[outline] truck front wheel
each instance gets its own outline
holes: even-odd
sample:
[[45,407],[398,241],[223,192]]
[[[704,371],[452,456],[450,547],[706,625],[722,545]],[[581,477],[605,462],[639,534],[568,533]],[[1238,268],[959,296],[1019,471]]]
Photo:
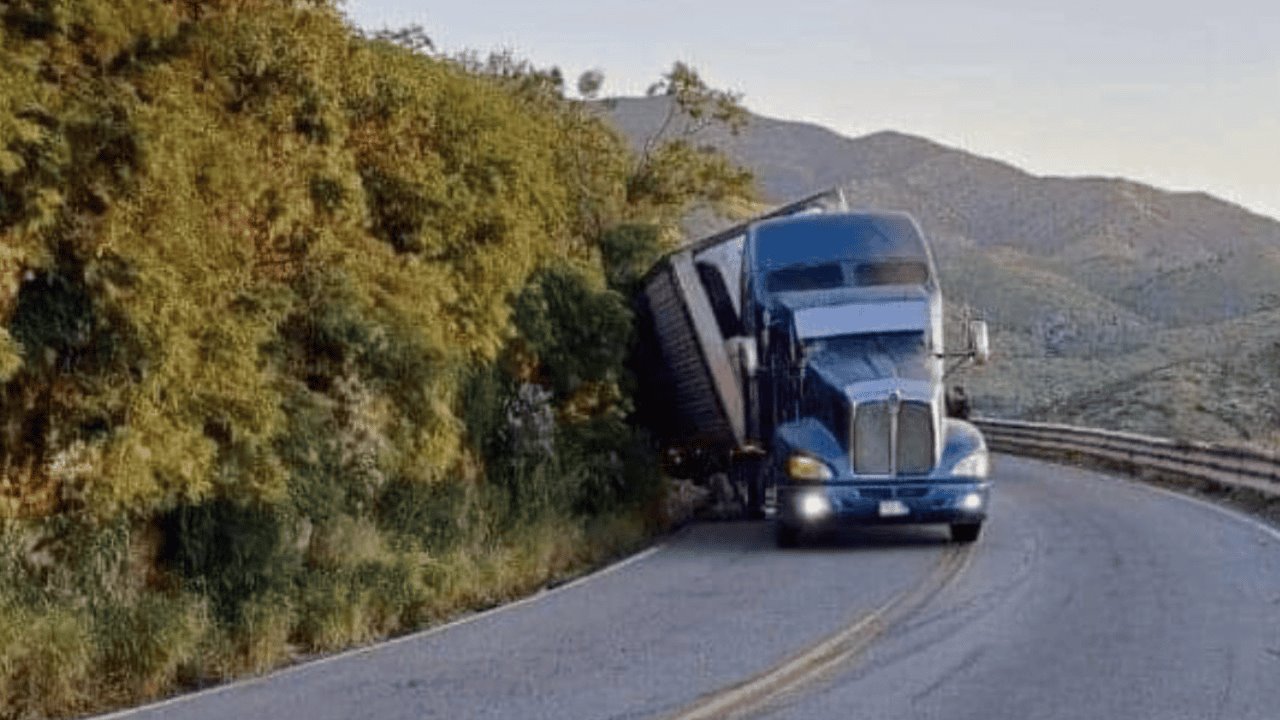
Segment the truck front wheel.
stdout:
[[977,540],[982,530],[982,522],[976,523],[956,523],[950,525],[950,537],[953,542],[962,543],[971,543]]
[[756,520],[763,519],[765,515],[764,506],[765,502],[762,472],[756,471],[747,480],[747,500],[745,512],[748,519]]
[[775,524],[775,537],[776,543],[779,548],[792,548],[798,546],[800,539],[800,529],[778,520]]

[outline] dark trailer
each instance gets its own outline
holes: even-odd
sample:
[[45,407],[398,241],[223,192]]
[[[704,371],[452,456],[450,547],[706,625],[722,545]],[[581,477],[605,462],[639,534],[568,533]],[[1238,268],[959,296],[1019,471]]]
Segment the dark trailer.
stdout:
[[746,233],[751,224],[774,218],[844,210],[844,196],[834,189],[780,207],[773,211],[691,243],[659,260],[644,278],[637,302],[640,318],[640,366],[642,412],[667,447],[691,459],[696,457],[715,466],[726,465],[733,453],[743,450],[748,440],[744,400],[744,382],[734,340],[742,334],[740,277]]

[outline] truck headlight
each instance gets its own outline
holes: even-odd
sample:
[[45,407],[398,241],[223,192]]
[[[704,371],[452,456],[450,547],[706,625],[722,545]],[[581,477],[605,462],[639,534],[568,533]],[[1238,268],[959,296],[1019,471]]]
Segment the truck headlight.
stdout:
[[820,519],[831,513],[832,508],[830,501],[819,491],[810,491],[802,496],[798,502],[797,509],[803,519],[811,521]]
[[952,474],[956,476],[979,478],[986,478],[989,473],[989,465],[988,454],[984,451],[979,451],[971,454],[963,459],[954,466]]
[[831,469],[826,463],[812,456],[800,453],[789,456],[786,469],[788,477],[796,482],[822,482],[831,480],[833,476]]

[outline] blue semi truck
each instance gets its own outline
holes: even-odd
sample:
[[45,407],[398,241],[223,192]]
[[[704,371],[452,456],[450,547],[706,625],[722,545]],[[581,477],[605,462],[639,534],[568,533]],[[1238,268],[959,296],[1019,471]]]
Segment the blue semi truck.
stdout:
[[663,258],[646,276],[638,301],[643,331],[639,368],[650,424],[659,429],[672,454],[710,470],[726,469],[744,491],[746,512],[759,516],[770,505],[779,546],[793,546],[809,532],[841,523],[936,523],[948,525],[954,542],[976,541],[986,518],[990,487],[988,450],[978,429],[963,419],[965,404],[944,389],[948,362],[985,362],[989,354],[987,326],[981,321],[966,321],[963,351],[944,351],[943,302],[930,249],[917,224],[905,213],[848,211],[838,191],[809,198],[698,241]]

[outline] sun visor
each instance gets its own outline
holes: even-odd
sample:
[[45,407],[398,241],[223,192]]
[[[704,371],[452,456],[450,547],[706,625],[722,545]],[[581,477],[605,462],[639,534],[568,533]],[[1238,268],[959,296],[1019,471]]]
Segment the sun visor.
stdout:
[[912,300],[813,307],[795,310],[794,317],[797,334],[803,339],[810,339],[845,335],[921,331],[927,331],[930,326],[929,302],[925,301]]

